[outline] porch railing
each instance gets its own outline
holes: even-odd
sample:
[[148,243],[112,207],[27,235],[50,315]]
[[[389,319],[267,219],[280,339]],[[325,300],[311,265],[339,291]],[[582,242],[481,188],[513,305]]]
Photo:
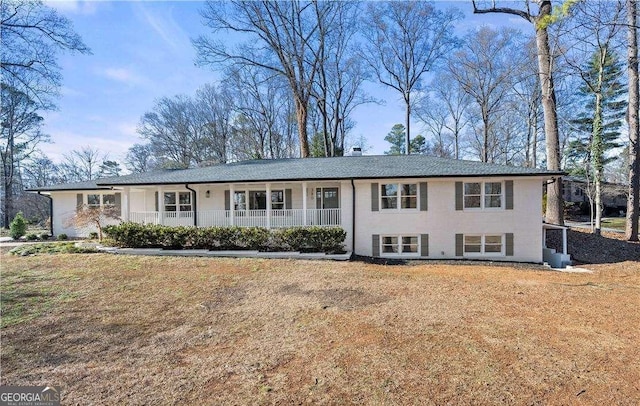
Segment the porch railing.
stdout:
[[[270,216],[267,216],[267,210],[236,210],[232,212],[228,210],[209,210],[197,212],[198,226],[203,227],[217,226],[224,227],[233,225],[241,227],[258,227],[279,228],[301,226],[339,226],[341,222],[341,209],[309,209],[305,210],[301,209],[271,210]],[[144,224],[160,224],[174,226],[181,225],[185,226],[193,225],[193,212],[164,212],[161,217],[160,212],[131,212],[129,218],[132,222]]]

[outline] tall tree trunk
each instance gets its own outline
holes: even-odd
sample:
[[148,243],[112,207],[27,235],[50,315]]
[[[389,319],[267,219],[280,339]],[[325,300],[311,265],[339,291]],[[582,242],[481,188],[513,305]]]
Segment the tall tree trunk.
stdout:
[[307,130],[307,122],[308,114],[307,105],[297,97],[295,97],[295,105],[299,139],[300,149],[300,158],[306,158],[310,156],[308,141]]
[[406,133],[406,153],[408,156],[411,152],[410,133],[410,117],[411,109],[410,100],[410,96],[408,93],[405,95],[406,109],[405,123]]
[[[551,1],[543,1],[540,7],[540,12],[535,24],[539,71],[541,86],[541,93],[545,127],[547,170],[560,171],[560,157],[559,136],[555,93],[552,74],[552,59],[547,28],[537,23],[544,17],[550,15],[552,10]],[[563,199],[561,191],[562,181],[559,179],[547,185],[546,222],[556,224],[563,224]]]
[[639,241],[639,236],[638,223],[640,215],[640,150],[639,137],[640,125],[638,112],[640,108],[639,103],[638,42],[637,37],[638,33],[637,24],[637,4],[636,0],[627,0],[628,36],[628,78],[629,82],[628,93],[629,155],[630,160],[629,179],[629,193],[627,207],[626,238],[631,241]]
[[597,94],[596,92],[595,108],[593,124],[592,144],[591,148],[592,166],[594,170],[595,202],[595,226],[592,232],[597,235],[601,235],[602,215],[603,206],[602,203],[602,187],[601,187],[603,175],[603,142],[602,138],[603,134],[602,107],[602,86],[604,71],[604,65],[605,55],[603,52],[601,59],[599,68]]
[[489,118],[484,108],[483,109],[482,115],[483,125],[483,134],[482,157],[482,162],[489,162],[488,157],[488,150],[489,128]]

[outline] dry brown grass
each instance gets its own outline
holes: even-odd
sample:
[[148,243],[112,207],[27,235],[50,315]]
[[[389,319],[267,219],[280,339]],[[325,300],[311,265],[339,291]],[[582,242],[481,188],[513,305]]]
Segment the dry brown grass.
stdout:
[[17,304],[42,293],[44,306],[35,303],[21,310],[33,316],[2,329],[2,384],[45,384],[62,386],[63,404],[455,404],[638,404],[640,397],[640,365],[637,355],[640,320],[640,268],[637,262],[592,266],[593,274],[567,274],[507,267],[429,264],[402,266],[307,261],[136,257],[95,254],[2,258],[3,311]]

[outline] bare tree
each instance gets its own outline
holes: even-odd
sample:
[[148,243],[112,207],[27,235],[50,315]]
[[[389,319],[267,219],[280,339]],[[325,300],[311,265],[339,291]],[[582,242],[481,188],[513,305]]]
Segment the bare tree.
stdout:
[[365,22],[364,36],[367,43],[363,53],[364,58],[372,68],[379,82],[399,92],[402,96],[405,106],[406,152],[410,154],[410,121],[413,98],[417,92],[421,90],[421,79],[437,62],[456,47],[457,42],[453,34],[454,24],[463,17],[457,9],[443,11],[437,10],[431,2],[394,1],[369,4]]
[[[497,6],[494,0],[488,7],[478,8],[476,0],[472,0],[474,13],[504,13],[519,16],[532,24],[535,30],[538,61],[538,69],[540,80],[544,121],[547,165],[547,169],[554,171],[560,171],[561,158],[559,142],[558,121],[556,109],[556,100],[553,75],[554,69],[554,60],[551,50],[547,28],[551,20],[553,8],[551,0],[536,0],[538,7],[538,14],[533,14],[530,0],[524,0],[524,10],[508,7]],[[560,181],[556,181],[547,185],[546,222],[558,224],[563,224],[563,201]]]
[[11,219],[15,213],[15,200],[22,192],[22,186],[19,181],[20,173],[19,167],[36,151],[39,144],[48,141],[48,137],[41,132],[43,118],[38,114],[38,105],[25,93],[7,83],[2,82],[0,92],[1,104],[0,115],[1,119],[0,138],[1,143],[0,156],[2,163],[2,203],[3,225],[8,228]]
[[77,208],[75,214],[64,224],[67,226],[74,226],[80,228],[94,227],[98,232],[99,240],[102,241],[104,228],[110,220],[120,220],[120,209],[118,206],[112,205],[90,206],[85,204]]
[[53,9],[44,5],[43,1],[2,0],[0,4],[0,36],[2,43],[0,54],[0,65],[2,72],[2,83],[12,82],[14,88],[38,104],[39,108],[49,109],[53,107],[52,98],[57,95],[57,91],[60,85],[61,76],[60,69],[56,60],[58,52],[65,50],[82,53],[90,53],[90,49],[83,43],[79,35],[75,33],[69,20],[59,14]]
[[258,66],[280,75],[287,81],[294,101],[297,121],[300,152],[300,157],[309,157],[309,151],[307,131],[308,108],[319,61],[317,50],[319,22],[325,20],[325,15],[331,7],[331,2],[301,1],[232,1],[228,3],[209,1],[202,13],[206,25],[215,32],[233,32],[242,34],[248,37],[248,42],[229,50],[222,41],[203,36],[193,41],[198,53],[198,63],[202,65],[211,65],[218,66],[228,64]]
[[367,77],[366,64],[359,56],[356,50],[357,45],[354,41],[354,37],[361,27],[358,23],[359,2],[331,2],[331,7],[324,20],[319,20],[319,33],[320,39],[317,52],[319,61],[313,95],[315,99],[321,123],[321,133],[323,141],[324,156],[339,156],[344,154],[346,134],[354,123],[348,118],[357,106],[375,101],[364,93],[361,86]]
[[496,129],[493,124],[497,114],[507,106],[506,100],[513,95],[513,87],[516,82],[524,64],[523,53],[519,51],[523,46],[522,36],[519,31],[507,28],[497,31],[487,27],[482,27],[471,31],[466,35],[463,47],[448,60],[448,72],[475,103],[482,122],[479,146],[481,162],[493,162],[496,157],[490,150],[495,150],[497,139]]
[[157,167],[157,162],[154,156],[150,144],[135,144],[129,148],[128,152],[125,158],[125,164],[128,170],[133,173],[142,173],[150,171]]
[[638,74],[639,67],[638,62],[638,6],[636,0],[626,0],[627,18],[627,63],[628,79],[629,83],[628,88],[628,114],[629,136],[629,191],[627,207],[626,238],[631,241],[638,241],[638,225],[640,214],[640,143],[639,139],[640,127],[640,123],[638,113],[640,109],[639,83]]
[[64,160],[59,166],[61,172],[65,182],[81,182],[95,179],[100,177],[100,165],[108,158],[97,149],[89,146],[85,146],[78,150],[73,150],[69,153],[64,155]]
[[297,151],[297,141],[290,136],[290,125],[293,112],[286,86],[281,77],[273,74],[268,70],[253,66],[241,66],[234,69],[229,69],[224,80],[225,85],[234,96],[232,101],[234,114],[234,119],[231,126],[233,140],[230,155],[236,159],[277,158],[292,157],[293,151]]

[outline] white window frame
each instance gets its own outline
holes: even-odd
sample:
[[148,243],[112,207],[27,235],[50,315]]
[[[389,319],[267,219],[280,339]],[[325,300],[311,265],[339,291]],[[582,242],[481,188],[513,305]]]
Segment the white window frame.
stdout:
[[[420,193],[419,188],[420,186],[418,182],[390,182],[386,183],[381,183],[379,187],[379,205],[380,211],[404,211],[402,212],[410,211],[412,212],[419,211],[420,201],[419,203]],[[393,185],[396,187],[397,193],[395,197],[389,197],[383,196],[383,191],[386,185]],[[402,205],[403,200],[408,198],[415,198],[416,207],[407,208],[403,208]],[[388,208],[384,207],[383,201],[390,198],[396,198],[396,208]],[[403,193],[403,186],[409,186],[411,185],[415,185],[416,193],[415,195],[409,195]]]
[[[504,210],[505,206],[505,190],[504,181],[475,181],[473,182],[463,182],[462,195],[463,205],[463,209],[472,211],[475,210],[488,210],[493,211]],[[480,207],[466,207],[466,196],[480,196]],[[500,196],[500,207],[487,207],[485,203],[486,203],[486,198],[490,196]],[[495,183],[500,184],[500,194],[486,194],[486,185],[491,183]],[[466,184],[480,184],[480,194],[466,194]]]
[[[420,235],[415,234],[399,235],[385,235],[380,235],[380,244],[379,248],[381,257],[402,257],[413,256],[417,257],[420,256],[421,250],[421,240]],[[397,242],[394,244],[398,251],[396,252],[384,252],[384,246],[389,245],[384,243],[384,238],[397,238]],[[416,245],[416,252],[402,252],[402,248],[406,245]],[[404,238],[416,238],[416,244],[404,244],[403,241]]]
[[[168,213],[186,213],[193,212],[193,197],[191,191],[187,191],[175,190],[173,191],[163,191],[162,198],[162,202],[163,212]],[[181,206],[185,206],[188,204],[180,204],[180,194],[189,194],[189,201],[188,205],[190,206],[190,210],[181,210]],[[169,205],[165,203],[165,194],[175,194],[175,204],[169,204]],[[167,206],[176,206],[176,211],[167,210]]]
[[[87,207],[95,207],[93,208],[108,207],[114,206],[116,205],[115,192],[111,193],[99,192],[95,192],[93,193],[87,193],[84,200],[85,200]],[[90,204],[89,201],[89,196],[91,196],[92,195],[99,196],[99,204]],[[112,204],[105,204],[104,201],[104,196],[113,196],[113,200],[115,202]]]
[[[506,242],[505,234],[485,233],[487,234],[463,234],[463,255],[466,257],[478,256],[487,257],[496,257],[505,256]],[[500,237],[500,244],[501,248],[500,252],[486,252],[487,241],[487,237]],[[480,252],[467,252],[466,247],[472,244],[467,244],[466,237],[480,237]],[[489,244],[492,245],[497,245],[495,244]]]
[[[262,193],[267,194],[267,190],[257,189],[245,189],[241,190],[235,190],[232,198],[233,202],[233,207],[236,212],[245,212],[249,211],[264,210],[266,211],[266,207],[262,209],[251,208],[251,193]],[[271,210],[284,210],[286,202],[285,189],[272,189],[271,192]],[[244,194],[245,198],[244,204],[244,208],[237,208],[237,202],[235,198],[235,194]],[[274,194],[278,195],[276,193],[281,193],[282,198],[281,202],[273,200]],[[270,198],[267,195],[266,198]]]

